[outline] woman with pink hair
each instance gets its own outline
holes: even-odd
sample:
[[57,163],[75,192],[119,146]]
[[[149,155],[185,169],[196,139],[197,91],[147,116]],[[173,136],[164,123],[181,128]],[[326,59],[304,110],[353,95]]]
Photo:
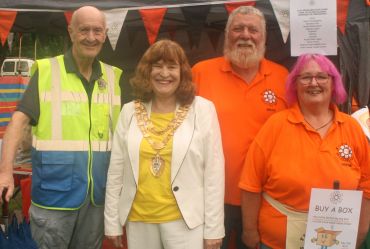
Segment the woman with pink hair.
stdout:
[[[346,94],[339,72],[330,60],[323,55],[315,54],[304,54],[299,57],[287,80],[287,98],[290,108],[273,115],[265,124],[257,135],[248,152],[239,184],[242,191],[243,235],[243,242],[250,248],[272,248],[276,249],[293,248],[303,248],[306,215],[309,205],[311,189],[316,188],[328,189],[333,188],[333,183],[339,183],[341,190],[363,190],[363,199],[357,243],[358,248],[364,239],[369,228],[370,214],[370,169],[369,146],[365,136],[359,124],[350,116],[339,111],[336,105],[342,103],[346,100]],[[296,227],[301,224],[301,230]]]

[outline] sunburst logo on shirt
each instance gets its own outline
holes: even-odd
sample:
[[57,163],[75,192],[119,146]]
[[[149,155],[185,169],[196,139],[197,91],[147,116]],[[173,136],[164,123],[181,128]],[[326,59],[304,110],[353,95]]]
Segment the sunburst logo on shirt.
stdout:
[[268,104],[276,104],[277,100],[275,93],[272,90],[268,89],[264,91],[262,95],[263,97],[263,101]]
[[347,144],[343,144],[341,145],[337,148],[338,150],[338,154],[342,159],[346,160],[350,160],[352,157],[352,152],[353,154],[351,147]]

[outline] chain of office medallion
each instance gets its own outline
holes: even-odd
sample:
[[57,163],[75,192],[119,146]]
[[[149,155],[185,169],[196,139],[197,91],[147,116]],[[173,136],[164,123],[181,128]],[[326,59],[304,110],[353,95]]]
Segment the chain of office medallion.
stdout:
[[[170,122],[167,127],[159,131],[154,129],[154,126],[150,120],[147,111],[145,107],[138,99],[135,103],[135,114],[137,119],[138,125],[144,137],[148,142],[154,150],[159,151],[164,148],[173,135],[176,130],[181,124],[185,119],[189,109],[189,105],[182,106],[177,109],[175,113],[175,117]],[[154,141],[151,136],[151,133],[155,135],[159,135],[160,136],[166,134],[162,141],[158,142]]]

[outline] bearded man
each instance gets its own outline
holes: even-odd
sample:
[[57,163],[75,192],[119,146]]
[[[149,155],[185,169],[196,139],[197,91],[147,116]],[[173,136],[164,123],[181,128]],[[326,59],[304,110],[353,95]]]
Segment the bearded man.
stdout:
[[203,61],[196,64],[192,69],[194,81],[197,85],[197,94],[210,100],[215,104],[221,129],[224,154],[225,158],[225,223],[226,234],[222,245],[224,249],[228,248],[232,231],[236,234],[236,249],[245,248],[242,241],[242,231],[248,234],[248,228],[242,228],[242,222],[240,190],[238,184],[244,160],[253,139],[266,120],[273,114],[287,107],[285,100],[285,81],[288,71],[282,66],[264,58],[266,37],[266,22],[262,12],[252,6],[241,6],[233,11],[230,15],[227,22],[225,32],[224,56]]

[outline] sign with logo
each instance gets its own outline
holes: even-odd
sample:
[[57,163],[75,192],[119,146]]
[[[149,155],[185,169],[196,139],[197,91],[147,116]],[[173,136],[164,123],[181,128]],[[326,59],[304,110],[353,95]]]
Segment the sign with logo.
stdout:
[[355,249],[361,208],[362,195],[362,191],[327,189],[318,189],[314,188],[311,192],[311,196],[305,238],[304,249]]

